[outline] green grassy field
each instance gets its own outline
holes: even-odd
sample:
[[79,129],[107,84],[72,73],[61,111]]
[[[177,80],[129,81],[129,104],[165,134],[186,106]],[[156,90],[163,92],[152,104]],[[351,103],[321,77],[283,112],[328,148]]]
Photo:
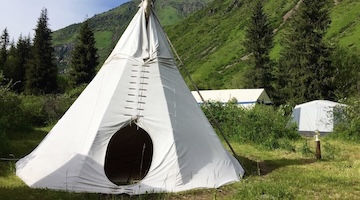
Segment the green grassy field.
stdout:
[[[238,158],[245,168],[247,173],[245,177],[239,182],[227,185],[217,189],[210,189],[196,190],[173,194],[158,194],[135,196],[131,197],[124,195],[109,195],[81,193],[72,193],[38,189],[32,189],[26,186],[15,174],[15,164],[12,162],[0,162],[0,199],[119,199],[360,199],[360,153],[360,145],[346,142],[337,141],[323,137],[322,140],[322,160],[316,160],[313,155],[315,143],[312,139],[303,139],[295,144],[295,149],[290,151],[280,150],[271,151],[262,149],[250,144],[245,144],[231,143],[238,155]],[[21,133],[11,139],[11,149],[15,156],[21,157],[29,153],[41,140],[46,134],[49,128],[41,128],[28,133]]]

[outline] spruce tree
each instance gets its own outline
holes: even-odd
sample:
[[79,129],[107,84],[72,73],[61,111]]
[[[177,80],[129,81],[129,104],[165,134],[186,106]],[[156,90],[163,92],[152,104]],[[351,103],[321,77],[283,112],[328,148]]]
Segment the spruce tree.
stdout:
[[92,80],[96,73],[96,68],[99,63],[97,53],[97,49],[95,46],[95,41],[94,34],[91,28],[88,20],[86,20],[80,28],[79,34],[77,38],[77,42],[72,53],[71,61],[70,78],[71,83],[74,87],[84,83],[88,83]]
[[20,35],[20,36],[16,45],[16,48],[14,43],[11,44],[5,65],[4,70],[4,75],[7,79],[11,80],[13,85],[12,85],[11,89],[19,93],[24,91],[25,81],[25,68],[27,64],[30,55],[31,45],[30,41],[30,37],[24,38]]
[[6,27],[3,31],[3,32],[0,39],[0,70],[3,70],[7,57],[8,52],[7,49],[10,43],[9,42],[9,35]]
[[45,94],[50,93],[57,92],[58,88],[57,79],[57,67],[54,61],[54,49],[52,46],[52,40],[51,31],[48,27],[47,9],[43,9],[40,16],[38,20],[37,26],[35,30],[35,36],[33,40],[33,45],[31,53],[32,53],[31,58],[27,67],[26,76],[26,92],[30,94]]
[[247,87],[254,88],[264,88],[271,94],[272,89],[271,85],[272,79],[272,67],[270,58],[269,54],[271,49],[273,46],[273,31],[269,23],[269,20],[263,9],[262,1],[257,0],[253,9],[249,24],[246,30],[245,37],[244,45],[248,53],[250,53],[251,63],[250,68],[246,77],[248,77],[247,83]]
[[30,58],[31,52],[32,47],[31,42],[30,36],[26,37],[23,37],[21,35],[17,43],[17,54],[19,61],[19,62],[16,68],[16,77],[18,82],[19,83],[14,86],[15,91],[22,92],[25,90],[26,72],[26,67],[28,64]]
[[280,95],[275,99],[277,104],[287,102],[292,104],[296,104],[317,99],[326,99],[333,100],[333,90],[334,92],[333,81],[334,70],[332,66],[330,57],[331,53],[331,48],[324,42],[323,38],[330,24],[329,7],[330,0],[303,0],[295,15],[291,20],[288,32],[283,38],[282,44],[284,49],[280,52],[279,65],[277,72],[277,90]]
[[4,78],[8,81],[5,82],[9,83],[10,82],[14,83],[17,80],[14,80],[14,71],[15,67],[17,64],[18,62],[17,57],[17,53],[16,47],[13,41],[10,45],[10,47],[7,54],[7,58],[4,64],[3,71]]

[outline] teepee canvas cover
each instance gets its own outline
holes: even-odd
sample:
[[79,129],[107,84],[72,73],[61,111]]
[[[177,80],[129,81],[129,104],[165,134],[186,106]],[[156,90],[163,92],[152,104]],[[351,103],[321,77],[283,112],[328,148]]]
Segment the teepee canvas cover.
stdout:
[[146,6],[142,3],[139,10],[133,19],[110,55],[97,75],[34,151],[16,163],[16,174],[29,186],[35,188],[46,188],[79,192],[142,194],[148,192],[174,192],[198,188],[214,188],[240,179],[244,172],[238,161],[226,151],[216,134],[194,99],[175,65],[172,53],[163,30],[152,11],[148,19],[145,16]]

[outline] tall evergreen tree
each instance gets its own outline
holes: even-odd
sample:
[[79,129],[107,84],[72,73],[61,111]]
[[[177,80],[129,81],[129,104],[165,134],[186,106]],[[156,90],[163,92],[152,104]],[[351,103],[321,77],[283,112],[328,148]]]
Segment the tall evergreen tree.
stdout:
[[16,47],[13,41],[10,45],[10,47],[7,54],[7,58],[4,64],[3,70],[3,74],[8,83],[9,82],[11,81],[13,84],[14,82],[13,78],[14,74],[14,69],[17,64],[17,52]]
[[333,99],[333,80],[334,70],[331,64],[331,48],[324,42],[323,38],[330,24],[329,7],[330,0],[303,0],[295,15],[291,20],[288,32],[283,38],[283,48],[280,54],[279,63],[279,68],[277,71],[277,91],[283,96],[278,96],[275,100],[278,104],[286,102],[295,104],[316,99]]
[[17,43],[15,48],[15,46],[13,42],[11,45],[8,55],[7,60],[5,64],[4,71],[4,75],[7,79],[11,80],[13,84],[11,88],[13,90],[19,93],[24,91],[25,81],[25,68],[27,64],[30,55],[31,45],[30,41],[30,37],[24,38],[20,35],[20,36]]
[[77,42],[74,49],[72,53],[71,64],[70,77],[72,85],[75,86],[85,83],[89,83],[92,80],[96,73],[96,68],[99,63],[98,60],[97,49],[95,46],[95,41],[94,34],[91,28],[88,20],[86,20],[80,28],[79,34],[77,38]]
[[5,62],[6,62],[7,57],[7,53],[8,53],[7,49],[10,43],[9,42],[9,35],[6,27],[3,31],[3,32],[0,39],[0,70],[3,70]]
[[52,46],[52,40],[51,31],[48,27],[47,9],[43,9],[40,16],[38,20],[37,26],[35,30],[35,36],[33,40],[33,45],[31,53],[32,53],[31,58],[27,67],[26,76],[26,92],[32,94],[36,94],[51,93],[56,92],[58,88],[57,79],[57,67],[54,61],[54,49]]
[[246,77],[250,77],[247,81],[247,87],[254,88],[265,88],[270,94],[272,90],[271,84],[272,80],[272,67],[270,58],[269,54],[271,49],[273,46],[273,31],[269,23],[269,20],[266,14],[264,13],[262,1],[258,0],[255,3],[248,27],[247,27],[245,35],[246,39],[244,43],[247,52],[251,53],[251,64],[250,68]]
[[14,86],[15,91],[22,92],[25,90],[26,72],[26,68],[28,65],[31,54],[31,50],[32,48],[30,36],[24,37],[20,36],[20,37],[17,43],[17,54],[19,61],[18,65],[16,67],[16,77],[14,77],[18,82],[19,83]]

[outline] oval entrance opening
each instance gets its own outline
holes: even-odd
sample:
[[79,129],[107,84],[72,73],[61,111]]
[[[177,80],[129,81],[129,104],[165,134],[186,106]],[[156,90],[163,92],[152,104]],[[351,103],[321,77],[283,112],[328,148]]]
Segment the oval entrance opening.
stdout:
[[130,185],[136,183],[144,178],[148,172],[150,168],[153,154],[153,145],[150,137],[146,131],[139,127],[134,124],[125,127],[121,129],[114,134],[110,140],[108,145],[106,154],[104,167],[105,173],[109,180],[117,185]]

